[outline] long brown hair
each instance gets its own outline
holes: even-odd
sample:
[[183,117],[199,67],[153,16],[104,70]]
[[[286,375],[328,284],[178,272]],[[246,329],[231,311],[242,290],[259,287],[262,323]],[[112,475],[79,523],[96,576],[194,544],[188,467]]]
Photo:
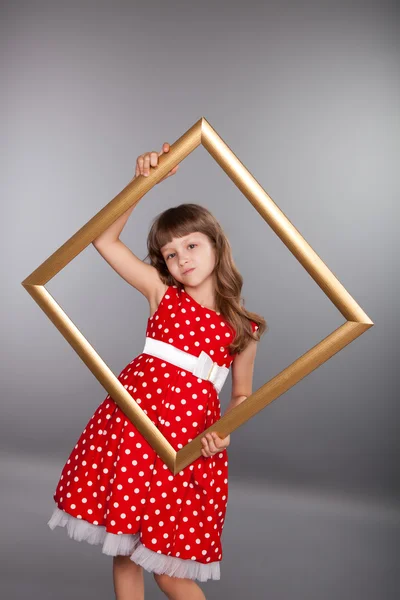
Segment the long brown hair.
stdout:
[[[242,352],[248,344],[251,339],[259,341],[262,334],[269,329],[264,318],[256,313],[247,310],[244,306],[244,300],[241,296],[243,278],[233,261],[231,246],[221,226],[209,210],[200,205],[192,203],[186,203],[168,209],[156,216],[152,223],[147,240],[148,255],[146,256],[159,273],[161,279],[165,285],[175,285],[180,289],[184,288],[183,284],[175,279],[169,271],[160,249],[175,237],[180,238],[196,231],[207,235],[214,247],[216,260],[214,272],[216,285],[215,292],[215,298],[216,310],[222,314],[237,334],[227,349],[231,354]],[[253,332],[250,319],[258,325],[258,329]]]

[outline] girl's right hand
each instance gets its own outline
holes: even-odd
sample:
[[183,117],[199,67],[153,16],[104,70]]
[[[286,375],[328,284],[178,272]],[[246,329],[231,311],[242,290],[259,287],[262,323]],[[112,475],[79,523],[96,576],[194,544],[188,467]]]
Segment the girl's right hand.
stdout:
[[[150,172],[150,167],[155,168],[158,166],[158,158],[163,154],[169,152],[170,146],[168,143],[164,143],[160,153],[157,153],[156,151],[145,153],[137,157],[135,177],[141,175],[148,176]],[[175,173],[178,169],[179,163],[158,182],[159,183]]]

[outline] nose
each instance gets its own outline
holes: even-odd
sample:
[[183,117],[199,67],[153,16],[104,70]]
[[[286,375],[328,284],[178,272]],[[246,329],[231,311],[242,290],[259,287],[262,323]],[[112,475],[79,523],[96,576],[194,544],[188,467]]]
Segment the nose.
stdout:
[[179,258],[179,262],[182,266],[186,263],[188,259],[187,258],[184,254],[181,254]]

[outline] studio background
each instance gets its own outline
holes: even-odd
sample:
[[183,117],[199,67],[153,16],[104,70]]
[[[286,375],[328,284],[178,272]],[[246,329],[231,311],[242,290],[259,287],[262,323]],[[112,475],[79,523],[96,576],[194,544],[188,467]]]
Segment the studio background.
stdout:
[[[201,584],[208,598],[334,599],[392,600],[400,593],[398,546],[400,541],[398,387],[398,209],[400,129],[399,16],[395,2],[203,2],[195,4],[174,1],[169,3],[16,1],[3,4],[1,20],[3,167],[2,180],[2,406],[0,423],[2,536],[1,595],[8,598],[112,598],[111,561],[98,547],[70,540],[60,527],[53,532],[46,526],[54,505],[52,497],[62,467],[90,416],[108,394],[20,284],[26,277],[130,182],[138,155],[175,141],[203,115],[376,325],[230,435],[229,457],[230,493],[224,530],[221,580]],[[342,315],[201,145],[182,162],[177,174],[156,186],[138,203],[120,237],[140,259],[147,255],[146,238],[153,217],[167,208],[187,201],[205,205],[218,217],[232,245],[235,262],[244,278],[245,307],[264,316],[270,329],[260,342],[255,365],[254,392],[344,322]],[[112,270],[91,245],[45,286],[115,374],[143,350],[149,308],[146,299]],[[150,574],[146,574],[146,599],[162,595]],[[223,413],[230,398],[231,376],[220,395]]]

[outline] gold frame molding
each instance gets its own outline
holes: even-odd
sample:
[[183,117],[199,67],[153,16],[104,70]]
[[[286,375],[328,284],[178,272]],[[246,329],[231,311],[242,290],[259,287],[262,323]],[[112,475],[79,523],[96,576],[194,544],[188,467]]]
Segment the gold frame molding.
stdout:
[[[151,170],[149,177],[137,176],[111,201],[48,258],[21,283],[84,362],[112,398],[175,475],[201,455],[201,439],[206,432],[216,431],[222,438],[233,432],[302,379],[367,330],[374,324],[278,207],[203,116],[171,146],[169,153],[160,156],[157,169]],[[316,282],[347,321],[249,396],[246,400],[224,415],[210,427],[177,452],[147,416],[46,289],[45,285],[110,225],[131,206],[135,204],[177,164],[197,148],[201,143]]]

